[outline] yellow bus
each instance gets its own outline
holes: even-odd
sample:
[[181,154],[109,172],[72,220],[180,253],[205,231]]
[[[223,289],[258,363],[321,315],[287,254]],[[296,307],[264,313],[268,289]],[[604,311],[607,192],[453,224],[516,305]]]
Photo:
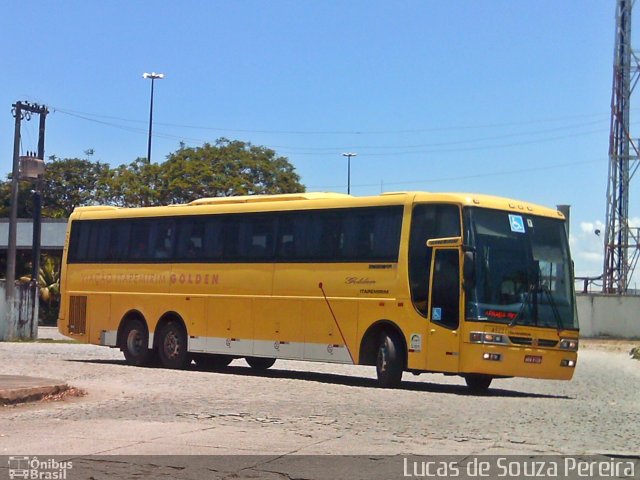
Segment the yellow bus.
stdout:
[[238,357],[255,369],[267,369],[279,358],[375,366],[380,386],[397,387],[404,372],[461,375],[471,389],[486,390],[493,379],[509,376],[571,380],[577,362],[578,330],[572,267],[563,214],[553,209],[509,199],[476,194],[405,192],[361,197],[332,193],[312,193],[205,198],[187,204],[144,208],[80,207],[70,216],[63,258],[59,326],[61,333],[82,342],[120,348],[129,364],[142,365],[158,361],[164,368],[185,368],[193,361],[202,368],[222,368]]

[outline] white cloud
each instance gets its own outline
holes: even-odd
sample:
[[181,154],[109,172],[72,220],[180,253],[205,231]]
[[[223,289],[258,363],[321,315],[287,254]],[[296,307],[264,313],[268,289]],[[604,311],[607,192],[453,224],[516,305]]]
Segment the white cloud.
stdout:
[[[575,265],[575,271],[577,276],[599,276],[602,272],[604,257],[604,233],[605,227],[603,222],[599,220],[593,221],[583,221],[579,223],[579,229],[575,229],[570,236],[570,245]],[[600,231],[599,235],[595,234],[596,230]]]
[[[575,275],[581,277],[593,277],[601,275],[603,270],[604,258],[605,224],[599,220],[593,221],[583,221],[579,223],[579,228],[574,229],[571,233],[570,246],[575,265]],[[630,279],[630,286],[633,286],[635,282],[640,282],[640,264],[634,273],[634,277]],[[630,224],[636,226],[640,227],[640,217],[635,217],[630,220]],[[600,231],[599,235],[594,234],[596,230]]]
[[588,222],[581,222],[580,224],[580,228],[582,232],[587,233],[594,232],[594,223]]
[[587,262],[593,263],[596,262],[600,265],[602,265],[604,261],[604,252],[588,252],[584,251],[582,252],[578,252],[576,256],[577,258],[581,258]]

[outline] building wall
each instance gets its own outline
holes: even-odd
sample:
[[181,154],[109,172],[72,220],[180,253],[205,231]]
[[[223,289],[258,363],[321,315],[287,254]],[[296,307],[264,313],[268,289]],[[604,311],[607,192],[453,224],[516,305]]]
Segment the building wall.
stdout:
[[37,339],[39,301],[38,303],[38,290],[34,290],[30,284],[17,284],[15,290],[15,297],[12,302],[6,302],[6,281],[0,280],[0,341],[10,341],[32,339]]
[[[41,245],[42,249],[57,250],[62,250],[65,239],[67,224],[67,219],[42,219],[41,232]],[[18,249],[32,249],[33,225],[32,220],[28,219],[18,219],[17,224],[16,237]],[[8,219],[0,218],[0,250],[7,250],[9,225]]]
[[624,339],[640,338],[640,296],[628,296],[593,294],[577,294],[577,303],[580,326],[580,333],[583,338],[603,337],[626,338]]

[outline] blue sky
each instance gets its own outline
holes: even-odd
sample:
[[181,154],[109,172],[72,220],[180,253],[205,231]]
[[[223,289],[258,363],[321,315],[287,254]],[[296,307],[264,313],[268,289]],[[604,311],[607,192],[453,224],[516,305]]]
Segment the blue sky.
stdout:
[[[153,160],[160,162],[182,142],[195,146],[222,136],[271,147],[291,160],[309,190],[346,191],[346,161],[341,152],[358,152],[352,163],[352,194],[365,195],[398,190],[465,191],[502,195],[552,206],[572,204],[572,247],[578,275],[598,275],[602,268],[602,240],[592,233],[604,221],[615,8],[614,0],[358,1],[104,1],[4,1],[0,21],[1,36],[0,141],[0,176],[10,171],[13,136],[11,106],[17,99],[45,103],[52,111],[47,120],[46,155],[83,158],[87,149],[96,151],[92,158],[118,165],[146,155],[150,82],[141,73],[162,71],[167,77],[155,84]],[[37,123],[33,120],[23,127],[22,151],[36,149]],[[640,218],[636,197],[632,191],[631,214]]]

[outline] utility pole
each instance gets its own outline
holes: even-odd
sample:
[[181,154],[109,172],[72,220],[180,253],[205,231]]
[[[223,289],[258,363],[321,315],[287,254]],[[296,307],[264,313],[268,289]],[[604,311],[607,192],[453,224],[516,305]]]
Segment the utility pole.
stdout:
[[[11,197],[8,246],[7,253],[6,292],[7,305],[11,309],[15,295],[15,276],[17,241],[17,220],[19,189],[19,182],[23,173],[20,167],[20,137],[22,120],[30,121],[32,114],[39,114],[39,133],[37,158],[42,161],[44,156],[44,145],[45,123],[46,116],[49,112],[46,106],[17,101],[13,106],[12,112],[15,118]],[[37,253],[35,247],[33,253],[38,255],[38,259],[34,257],[33,266],[39,266],[39,255],[40,239],[39,235],[36,243],[36,229],[39,230],[40,214],[38,207],[40,203],[38,185],[35,189],[38,198],[34,210],[34,248],[37,242]],[[36,271],[36,282],[38,277],[38,272]]]
[[[31,277],[36,287],[38,286],[40,269],[41,235],[41,213],[42,201],[41,197],[44,169],[44,163],[42,163],[42,173],[35,178],[35,184],[33,192],[33,225],[32,248],[32,273]],[[48,111],[45,107],[44,112],[39,115],[39,129],[37,159],[44,161],[45,122]]]
[[6,266],[7,264],[6,279],[6,297],[8,306],[12,305],[15,289],[15,276],[16,254],[17,232],[17,208],[19,189],[19,162],[20,136],[21,120],[23,119],[22,104],[20,101],[13,105],[13,114],[15,118],[14,141],[13,157],[11,191],[9,231]]
[[607,197],[607,206],[603,276],[603,293],[626,294],[636,265],[640,256],[640,230],[629,226],[629,200],[630,182],[638,169],[640,155],[638,144],[632,138],[630,130],[630,114],[631,96],[640,74],[640,61],[631,46],[631,25],[633,0],[617,0],[613,79],[611,109],[611,119]]

